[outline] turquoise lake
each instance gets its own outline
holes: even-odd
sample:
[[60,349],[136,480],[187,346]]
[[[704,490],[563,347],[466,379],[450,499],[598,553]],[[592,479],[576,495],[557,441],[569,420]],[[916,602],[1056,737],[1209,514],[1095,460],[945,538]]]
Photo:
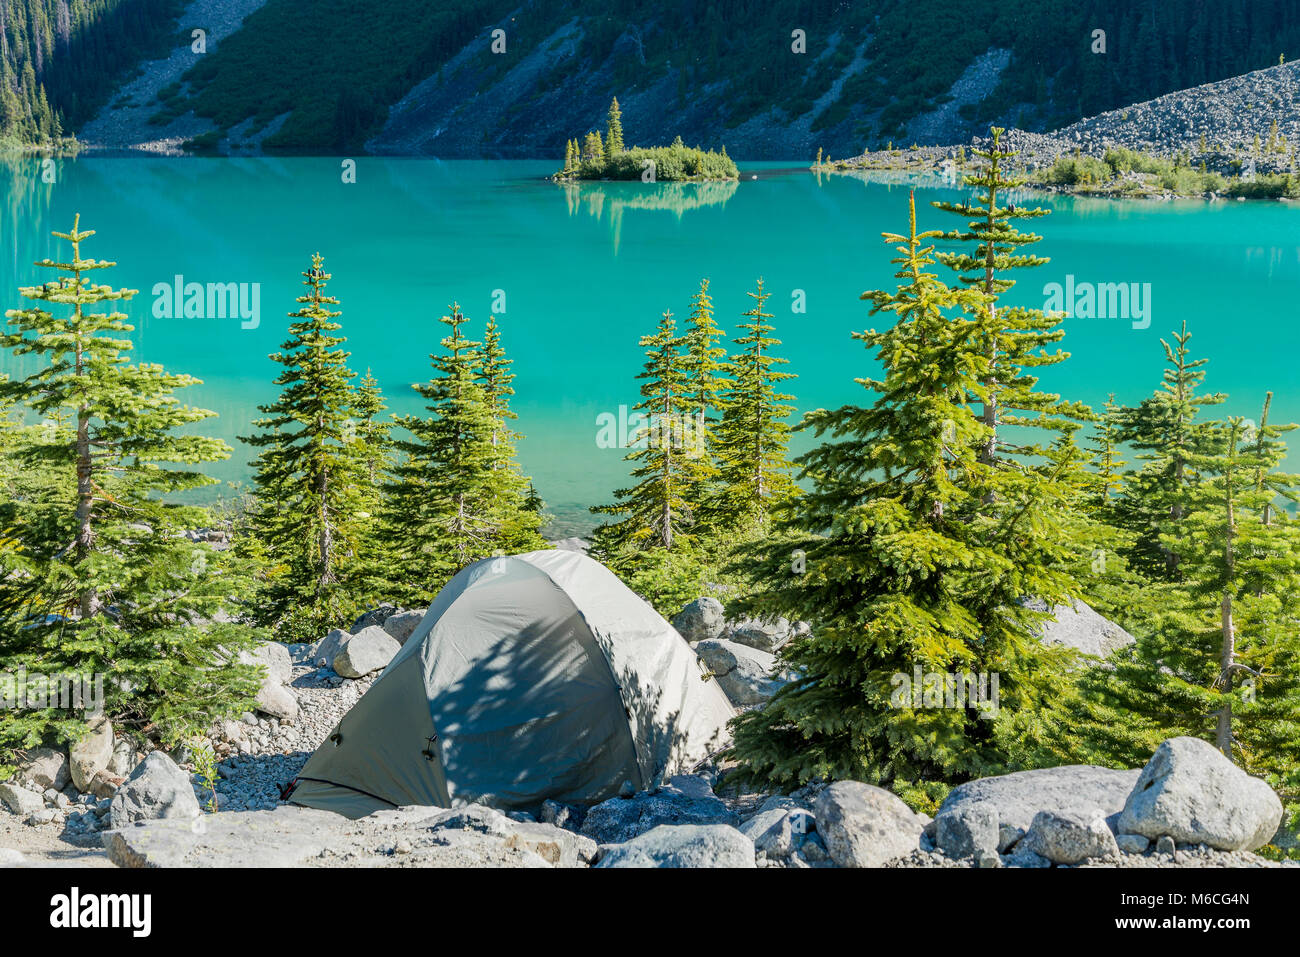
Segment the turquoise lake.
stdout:
[[[740,183],[690,185],[623,183],[563,187],[545,180],[554,162],[358,159],[355,183],[343,183],[339,159],[188,159],[91,156],[57,161],[49,184],[38,158],[0,165],[5,206],[0,233],[0,299],[8,309],[21,305],[18,287],[53,277],[31,265],[37,258],[66,256],[66,245],[48,234],[71,227],[74,214],[98,234],[83,246],[83,255],[119,262],[99,280],[141,291],[125,308],[135,325],[136,361],[153,361],[204,380],[182,398],[220,414],[200,427],[235,446],[231,459],[208,470],[226,482],[247,479],[250,451],[236,439],[276,392],[269,354],[279,347],[311,253],[323,253],[356,372],[372,369],[397,413],[419,411],[410,384],[427,379],[448,302],[459,301],[477,335],[494,305],[514,364],[521,461],[556,518],[552,534],[582,533],[593,524],[586,506],[605,503],[628,475],[623,450],[597,446],[597,417],[638,401],[639,340],[668,308],[684,319],[701,278],[709,277],[718,322],[731,329],[760,275],[772,296],[768,303],[800,411],[857,401],[866,395],[853,379],[876,371],[875,361],[849,333],[878,324],[858,297],[866,289],[895,285],[882,232],[906,229],[907,187],[838,176],[818,178],[794,164],[743,164]],[[1098,407],[1113,392],[1119,402],[1135,402],[1158,386],[1164,357],[1158,340],[1187,320],[1195,356],[1210,356],[1206,387],[1230,394],[1225,413],[1256,417],[1267,389],[1275,392],[1272,421],[1300,421],[1296,366],[1296,301],[1300,283],[1300,212],[1283,203],[1105,201],[1024,195],[1016,201],[1053,210],[1032,227],[1046,238],[1033,249],[1053,261],[1025,274],[1007,301],[1043,308],[1048,283],[1133,283],[1149,291],[1149,327],[1132,318],[1066,318],[1068,362],[1046,372],[1045,386]],[[238,318],[157,318],[153,289],[178,277],[186,282],[258,284],[260,312],[255,329]],[[951,229],[961,221],[923,204],[961,194],[938,181],[918,188],[919,227]],[[25,371],[5,353],[0,372]],[[801,289],[807,311],[792,311]],[[795,453],[810,440],[796,435]]]

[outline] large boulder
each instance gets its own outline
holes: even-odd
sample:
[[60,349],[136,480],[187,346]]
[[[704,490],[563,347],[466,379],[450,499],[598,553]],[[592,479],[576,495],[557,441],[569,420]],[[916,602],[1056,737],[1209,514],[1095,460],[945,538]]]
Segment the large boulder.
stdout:
[[427,608],[398,611],[386,619],[382,626],[384,631],[396,640],[399,644],[404,645],[426,614]]
[[380,626],[369,626],[347,639],[333,659],[333,670],[341,676],[355,679],[384,669],[401,649],[401,645]]
[[1119,830],[1153,839],[1168,835],[1178,843],[1203,844],[1223,851],[1254,850],[1269,842],[1282,822],[1283,806],[1268,784],[1243,772],[1208,742],[1192,737],[1177,737],[1161,743],[1141,773],[1119,817]]
[[332,668],[334,659],[337,655],[346,641],[351,637],[351,633],[340,629],[333,629],[319,641],[311,654],[311,660],[315,665]]
[[18,784],[10,783],[2,783],[0,787],[0,805],[14,814],[24,818],[32,814],[43,810],[45,806],[44,801],[40,795]]
[[47,747],[41,747],[28,750],[18,762],[18,770],[14,777],[17,781],[37,786],[43,790],[51,787],[61,791],[71,780],[68,757],[63,751]]
[[601,844],[622,844],[662,824],[716,824],[737,825],[738,817],[713,792],[707,781],[700,777],[682,775],[672,777],[668,783],[653,792],[640,792],[629,798],[615,797],[589,808],[580,832]]
[[773,620],[744,619],[729,625],[726,636],[730,641],[748,646],[769,654],[774,654],[791,638],[791,626],[787,619],[780,617]]
[[725,825],[683,825],[661,825],[624,843],[602,847],[598,868],[752,868],[756,867],[754,842],[739,830]]
[[702,640],[695,647],[697,654],[710,670],[733,705],[742,707],[764,703],[789,681],[788,677],[775,677],[772,673],[776,666],[776,656],[758,649],[724,639]]
[[140,821],[167,819],[195,820],[200,814],[200,808],[188,774],[182,770],[162,751],[154,751],[148,755],[117,790],[110,806],[110,822],[114,829],[126,827]]
[[595,843],[549,825],[514,821],[496,811],[479,807],[455,809],[408,807],[382,811],[354,821],[329,811],[286,805],[272,811],[224,812],[193,820],[154,820],[104,833],[103,842],[111,862],[123,867],[220,868],[251,867],[408,867],[473,868],[583,866],[596,853]]
[[1101,811],[1094,808],[1091,812],[1068,812],[1040,811],[1033,820],[1018,849],[1037,854],[1055,863],[1073,865],[1089,859],[1118,856],[1119,851],[1115,836]]
[[273,717],[284,720],[296,720],[299,715],[299,703],[295,694],[287,687],[269,680],[260,687],[255,698],[255,706],[256,710]]
[[97,772],[106,770],[113,756],[115,740],[111,723],[107,718],[101,717],[91,721],[88,734],[72,744],[69,750],[70,778],[80,792],[87,793],[91,791],[91,783]]
[[1086,765],[1068,765],[1054,768],[1038,769],[979,779],[965,783],[953,789],[938,810],[936,818],[975,802],[987,801],[997,810],[1000,836],[998,851],[1005,852],[1027,832],[1038,812],[1046,810],[1062,814],[1073,812],[1081,814],[1100,809],[1112,821],[1117,818],[1140,772],[1136,770],[1118,770]]
[[[1075,600],[1072,606],[1056,605],[1051,610],[1054,618],[1044,622],[1040,638],[1044,645],[1063,645],[1088,655],[1104,658],[1123,647],[1134,643],[1135,638],[1120,626],[1102,616],[1081,600]],[[1032,599],[1025,602],[1027,607],[1041,611],[1047,610],[1047,604],[1040,599]]]
[[876,786],[854,781],[838,781],[818,793],[814,807],[818,830],[833,861],[840,867],[877,867],[906,856],[919,849],[921,836],[930,819],[911,810],[897,795]]
[[266,641],[258,644],[251,649],[239,652],[240,663],[263,667],[266,671],[267,679],[281,685],[291,683],[293,666],[290,654],[286,646],[278,642]]
[[999,845],[999,814],[996,806],[988,801],[974,801],[961,804],[935,817],[935,845],[949,856],[955,858],[976,858],[982,853],[997,853]]
[[788,858],[802,842],[803,835],[807,832],[810,815],[805,810],[774,807],[759,812],[740,826],[740,831],[752,840],[755,850],[763,853],[770,858],[777,859]]
[[685,605],[672,621],[673,627],[690,643],[719,638],[722,634],[725,626],[724,615],[724,607],[718,599],[706,596],[695,599]]

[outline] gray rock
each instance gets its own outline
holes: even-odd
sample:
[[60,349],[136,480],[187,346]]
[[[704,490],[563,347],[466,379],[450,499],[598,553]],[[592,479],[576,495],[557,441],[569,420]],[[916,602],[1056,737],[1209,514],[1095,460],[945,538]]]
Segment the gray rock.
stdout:
[[974,858],[983,852],[996,854],[999,849],[999,822],[997,807],[988,801],[973,801],[960,805],[945,813],[939,814],[934,821],[936,846],[952,858]]
[[24,818],[34,813],[44,809],[44,802],[41,796],[17,784],[3,782],[0,786],[0,803],[12,813]]
[[15,779],[20,782],[34,785],[43,789],[50,787],[60,790],[67,786],[71,779],[68,757],[63,751],[52,748],[40,747],[26,752],[17,763],[18,767]]
[[332,668],[334,659],[341,649],[343,644],[351,637],[351,633],[338,629],[333,629],[318,643],[311,656],[311,660],[317,665]]
[[239,659],[241,663],[263,667],[268,678],[278,684],[288,684],[292,679],[293,666],[291,656],[286,646],[278,642],[268,641],[259,643],[251,649],[240,652]]
[[549,799],[543,802],[540,811],[540,821],[574,831],[579,831],[585,815],[585,809]]
[[[1134,637],[1121,627],[1102,616],[1081,600],[1076,600],[1072,606],[1058,605],[1052,608],[1054,620],[1045,621],[1040,639],[1044,645],[1064,645],[1088,655],[1105,658],[1121,648],[1134,643]],[[1039,599],[1025,601],[1026,606],[1038,610],[1046,610],[1046,603]]]
[[[548,823],[518,820],[479,804],[443,812],[422,822],[419,826],[433,833],[448,830],[470,830],[500,839],[505,848],[527,850],[537,855],[554,867],[576,867],[587,866],[595,859],[598,848],[596,841]],[[386,811],[370,816],[378,822],[384,822]]]
[[773,859],[784,859],[792,854],[800,842],[792,826],[791,811],[777,808],[761,812],[742,824],[739,830],[753,841],[755,849]]
[[589,808],[580,832],[601,844],[622,844],[662,824],[721,824],[735,826],[739,818],[712,791],[707,782],[700,777],[681,775],[672,778],[655,792],[639,792],[630,798],[615,797]]
[[724,607],[718,599],[706,596],[695,599],[685,605],[672,621],[673,627],[690,643],[719,638],[725,628]]
[[141,757],[130,740],[126,738],[122,738],[115,743],[113,753],[106,770],[110,776],[125,778],[136,768],[141,761]]
[[53,809],[44,808],[34,812],[27,816],[25,823],[31,826],[39,826],[52,823],[56,820],[57,812]]
[[854,781],[834,782],[818,795],[814,806],[818,830],[822,836],[831,859],[840,867],[878,867],[892,860],[906,856],[919,849],[921,836],[930,818],[913,812],[897,795],[878,787]]
[[1205,844],[1219,850],[1254,850],[1269,842],[1281,823],[1284,808],[1277,796],[1266,783],[1245,773],[1206,741],[1191,737],[1177,737],[1161,743],[1142,772],[1120,815],[1119,830],[1152,838],[1168,835],[1178,843]]
[[1150,845],[1149,839],[1143,836],[1135,834],[1121,833],[1116,838],[1117,845],[1120,851],[1129,854],[1142,854],[1146,852]]
[[1028,830],[1036,814],[1044,810],[1060,813],[1102,811],[1107,817],[1118,816],[1140,772],[1136,770],[1121,771],[1086,765],[1069,765],[1053,768],[1039,769],[979,779],[960,785],[952,790],[939,809],[936,817],[976,801],[988,801],[997,809],[999,826],[999,850],[1006,851]]
[[111,722],[106,718],[100,717],[91,721],[89,733],[71,745],[69,752],[69,761],[72,780],[80,792],[89,792],[92,779],[98,771],[106,770],[113,755],[115,741]]
[[1023,845],[1018,845],[1013,853],[1003,857],[1004,866],[1011,867],[1040,869],[1051,867],[1051,862],[1046,858],[1023,847]]
[[389,603],[383,603],[359,616],[349,630],[352,635],[358,634],[367,627],[382,626],[388,618],[397,612],[397,608]]
[[1035,853],[1057,864],[1077,864],[1087,859],[1118,856],[1118,849],[1115,838],[1100,810],[1095,810],[1091,813],[1042,811],[1037,814],[1021,844],[1025,851]]
[[760,704],[766,701],[789,681],[788,676],[773,677],[772,673],[776,663],[775,656],[752,647],[723,639],[701,641],[694,647],[697,653],[713,675],[733,705],[740,706]]
[[114,795],[109,814],[112,828],[122,828],[140,821],[165,819],[196,820],[200,814],[200,808],[188,775],[161,751],[154,751],[147,756]]
[[114,775],[106,770],[96,772],[86,792],[102,799],[111,799],[115,794],[118,788],[125,782],[125,778]]
[[661,825],[624,843],[602,847],[597,868],[752,868],[756,867],[754,843],[736,828],[724,825],[683,825]]
[[296,720],[299,716],[299,704],[296,696],[291,689],[269,678],[258,690],[255,700],[255,706],[258,711],[279,719]]
[[404,645],[424,617],[428,609],[414,609],[396,612],[385,620],[383,624],[383,630],[397,641],[400,645]]
[[733,642],[749,646],[769,654],[775,654],[791,637],[791,629],[789,621],[783,617],[770,621],[746,619],[730,624],[726,637]]
[[188,821],[177,819],[154,820],[138,826],[103,832],[102,841],[111,861],[119,867],[270,867],[299,865],[324,852],[328,836],[342,818],[331,812],[284,805],[274,811],[236,812],[207,815]]
[[1176,853],[1176,844],[1174,840],[1171,836],[1165,835],[1157,839],[1155,848],[1156,853],[1173,857]]
[[333,660],[333,671],[346,678],[359,678],[371,673],[383,670],[401,649],[400,644],[381,627],[370,625],[346,640]]

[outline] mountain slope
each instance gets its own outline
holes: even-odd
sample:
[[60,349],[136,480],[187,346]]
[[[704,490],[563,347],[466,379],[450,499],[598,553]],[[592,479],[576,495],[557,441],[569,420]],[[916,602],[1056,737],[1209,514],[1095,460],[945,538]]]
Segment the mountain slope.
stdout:
[[[752,158],[807,157],[819,147],[842,157],[883,141],[962,142],[994,121],[1031,130],[1054,129],[1091,114],[1276,63],[1281,53],[1300,58],[1300,0],[922,0],[730,0],[726,3],[686,0],[577,2],[573,0],[316,0],[306,9],[295,0],[269,0],[218,48],[206,55],[158,100],[154,129],[161,136],[207,127],[221,148],[327,153],[358,152],[451,156],[559,156],[566,140],[599,124],[612,94],[623,104],[627,140],[647,145],[679,132],[688,143],[727,147],[732,154]],[[1096,30],[1105,31],[1105,52],[1094,53]],[[493,48],[493,30],[504,31],[504,50]],[[800,30],[807,49],[794,51]]]

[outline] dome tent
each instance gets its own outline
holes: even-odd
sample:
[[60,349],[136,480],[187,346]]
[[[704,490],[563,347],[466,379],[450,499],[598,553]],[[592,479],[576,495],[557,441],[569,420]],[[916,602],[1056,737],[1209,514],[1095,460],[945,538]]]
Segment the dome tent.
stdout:
[[480,801],[505,810],[534,808],[547,798],[568,802],[600,801],[617,793],[625,780],[640,789],[700,762],[724,743],[732,707],[680,634],[603,565],[579,552],[549,550],[482,560],[465,568],[443,588],[397,656],[306,763],[289,800],[356,818],[381,809],[409,805],[451,806]]

